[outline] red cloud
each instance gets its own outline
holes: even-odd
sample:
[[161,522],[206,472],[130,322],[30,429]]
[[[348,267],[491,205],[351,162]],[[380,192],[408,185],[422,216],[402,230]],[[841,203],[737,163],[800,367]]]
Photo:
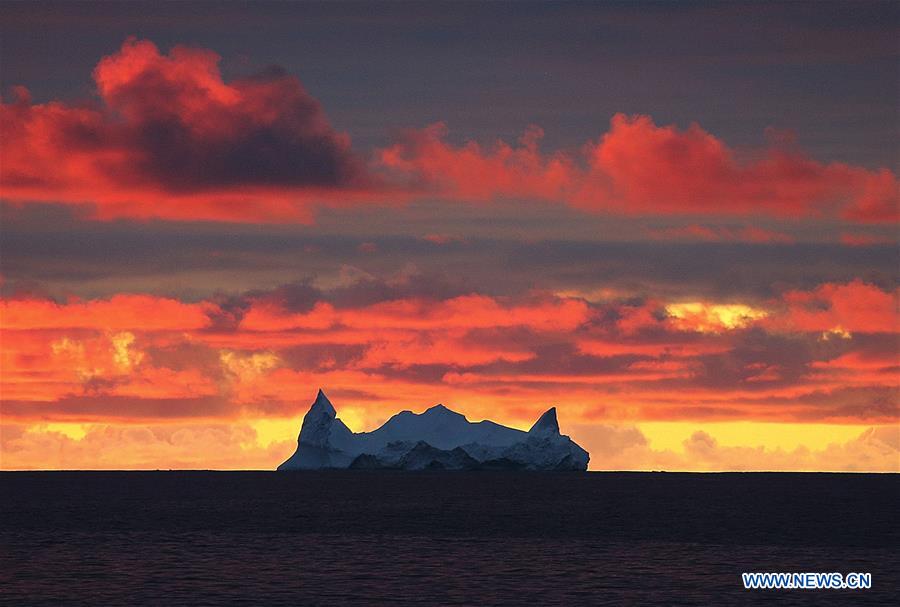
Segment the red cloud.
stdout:
[[378,153],[382,166],[396,173],[399,178],[412,180],[412,189],[448,197],[470,200],[487,200],[497,197],[514,197],[543,199],[556,201],[570,193],[569,189],[580,180],[579,169],[572,158],[562,153],[544,157],[537,146],[544,133],[539,127],[532,127],[520,138],[518,148],[498,140],[492,150],[486,150],[473,141],[461,147],[455,147],[443,141],[448,131],[444,124],[439,123],[419,131],[410,129],[404,133],[402,141]]
[[498,198],[524,198],[563,202],[592,211],[634,214],[666,213],[670,214],[711,213],[722,215],[766,214],[787,217],[818,215],[838,216],[858,221],[891,221],[897,218],[896,200],[898,188],[896,176],[886,169],[874,172],[840,163],[823,164],[795,151],[772,146],[757,158],[743,162],[721,141],[696,125],[682,131],[673,126],[657,126],[649,116],[614,115],[610,129],[598,142],[586,144],[579,155],[558,152],[544,156],[537,147],[542,131],[530,130],[515,148],[501,141],[488,150],[471,141],[459,148],[445,141],[446,130],[443,124],[407,133],[403,141],[379,152],[381,164],[403,176],[412,176],[415,188],[430,188],[435,195],[480,201]]
[[661,229],[652,229],[647,231],[651,238],[662,240],[692,240],[708,242],[727,242],[731,241],[757,243],[792,243],[796,240],[788,234],[747,225],[741,228],[734,228],[722,226],[711,226],[692,224],[690,225]]
[[898,291],[885,291],[874,285],[857,280],[844,284],[826,283],[811,291],[789,291],[782,296],[787,308],[786,313],[772,319],[774,325],[801,331],[884,333],[897,333],[900,328],[900,308],[898,304]]
[[890,244],[894,243],[894,239],[883,236],[863,233],[842,233],[839,237],[839,242],[846,246],[857,246],[861,247],[877,245]]
[[292,313],[279,306],[263,301],[256,302],[243,317],[240,328],[251,331],[282,331],[296,329],[326,329],[349,328],[372,330],[462,330],[501,327],[527,327],[539,330],[572,330],[591,319],[592,311],[584,301],[573,299],[541,301],[519,305],[505,305],[496,299],[478,294],[471,294],[440,301],[421,299],[401,299],[377,303],[366,307],[348,310],[336,310],[331,304],[319,302],[307,313]]
[[76,107],[57,102],[34,105],[23,87],[16,90],[17,99],[0,110],[1,195],[7,199],[94,203],[99,218],[124,217],[182,219],[246,220],[309,219],[303,202],[325,198],[336,191],[351,194],[371,185],[364,168],[351,151],[348,137],[332,130],[318,102],[307,93],[296,78],[274,70],[256,77],[224,83],[218,69],[219,57],[211,51],[177,46],[164,56],[152,42],[129,39],[118,52],[101,60],[93,73],[101,103],[100,107]]
[[[275,69],[258,76],[224,82],[218,68],[219,56],[208,50],[177,46],[165,56],[150,41],[127,40],[119,51],[101,60],[93,73],[100,104],[81,107],[60,102],[33,104],[26,89],[17,87],[14,101],[0,105],[0,197],[16,201],[46,201],[93,205],[95,218],[160,218],[178,220],[273,221],[311,221],[311,204],[397,200],[433,195],[461,201],[483,201],[498,198],[539,199],[595,212],[740,215],[829,216],[864,222],[897,220],[897,176],[885,169],[873,171],[840,163],[824,164],[776,144],[748,161],[695,124],[684,131],[672,126],[657,126],[649,116],[615,115],[608,132],[576,153],[560,151],[545,154],[538,148],[543,131],[532,126],[515,146],[499,141],[489,149],[472,142],[459,147],[446,142],[443,124],[407,133],[399,143],[378,152],[380,174],[365,165],[352,151],[348,137],[333,130],[320,106],[295,78]],[[770,239],[763,233],[747,234],[741,240]]]

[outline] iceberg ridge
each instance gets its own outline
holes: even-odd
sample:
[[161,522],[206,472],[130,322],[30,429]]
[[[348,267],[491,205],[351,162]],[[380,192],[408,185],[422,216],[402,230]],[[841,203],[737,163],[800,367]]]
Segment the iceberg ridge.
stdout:
[[586,470],[590,454],[567,436],[560,433],[555,406],[548,409],[527,432],[507,427],[492,421],[470,422],[465,416],[438,404],[419,414],[403,411],[394,415],[380,427],[370,432],[353,433],[340,419],[333,405],[321,389],[303,419],[295,453],[279,466],[277,470],[295,470],[333,468],[418,470],[431,469],[467,470],[490,469],[543,470]]

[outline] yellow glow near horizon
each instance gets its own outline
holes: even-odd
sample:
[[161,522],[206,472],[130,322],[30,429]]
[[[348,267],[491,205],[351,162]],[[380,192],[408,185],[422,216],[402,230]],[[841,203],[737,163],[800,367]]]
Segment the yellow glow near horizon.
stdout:
[[709,304],[701,302],[672,303],[665,307],[666,313],[671,317],[687,325],[686,328],[705,333],[742,328],[757,320],[768,316],[766,311],[741,304]]
[[49,432],[56,432],[65,436],[73,440],[81,440],[87,435],[87,424],[60,422],[62,423],[52,423],[42,424],[32,427],[34,428]]
[[[288,440],[295,441],[298,436],[302,423],[304,413],[295,417],[287,418],[261,418],[248,420],[248,424],[257,432],[257,444],[264,447],[276,442]],[[363,413],[350,407],[338,410],[338,418],[346,424],[351,431],[358,432],[372,429],[365,426]]]
[[261,446],[265,447],[273,443],[288,440],[296,440],[299,432],[302,421],[302,416],[297,418],[275,418],[269,419],[265,418],[250,420],[249,425],[257,432],[257,443]]
[[833,443],[844,443],[857,437],[872,425],[852,425],[758,422],[741,421],[708,423],[684,421],[685,422],[640,422],[636,424],[650,442],[649,446],[656,450],[684,451],[683,442],[695,432],[702,431],[713,437],[720,446],[764,447],[768,450],[780,449],[790,451],[802,446],[815,450],[821,450]]
[[[647,439],[652,449],[684,452],[683,442],[697,431],[705,432],[714,438],[721,447],[763,447],[768,450],[792,451],[801,446],[814,450],[821,450],[834,443],[843,443],[856,438],[872,425],[844,425],[737,421],[707,423],[694,421],[668,422],[650,421],[635,424]],[[296,441],[302,421],[302,415],[295,418],[271,419],[256,419],[249,422],[256,432],[258,445],[265,447],[273,443],[287,440]],[[358,432],[372,429],[364,427],[363,416],[352,410],[342,410],[338,415],[352,431]],[[78,424],[66,424],[77,428]]]

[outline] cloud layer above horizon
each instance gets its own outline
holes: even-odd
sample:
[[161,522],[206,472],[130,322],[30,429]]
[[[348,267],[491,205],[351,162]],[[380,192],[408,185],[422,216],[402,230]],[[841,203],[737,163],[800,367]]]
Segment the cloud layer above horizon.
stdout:
[[470,140],[459,147],[447,142],[443,123],[405,131],[397,143],[374,152],[371,163],[352,150],[349,137],[332,129],[321,107],[296,78],[275,67],[250,77],[224,82],[218,67],[220,57],[207,49],[177,46],[165,55],[150,41],[127,39],[119,51],[100,60],[93,72],[98,102],[77,105],[59,101],[34,105],[25,86],[14,87],[14,98],[0,108],[3,164],[0,168],[1,197],[19,202],[48,201],[90,205],[96,218],[240,221],[312,221],[312,208],[327,204],[394,204],[412,199],[431,198],[479,204],[499,199],[536,200],[568,205],[583,211],[631,215],[692,214],[793,217],[835,217],[860,222],[896,222],[898,186],[895,174],[887,168],[872,170],[837,162],[822,163],[808,157],[783,134],[773,133],[765,148],[738,153],[695,123],[683,131],[674,126],[657,126],[650,116],[615,114],[608,132],[574,150],[540,151],[543,129],[531,125],[515,146],[500,140],[486,147]]
[[[237,78],[224,78],[219,55],[203,47],[176,45],[166,52],[148,40],[130,38],[95,65],[90,99],[34,101],[26,86],[15,86],[0,107],[0,242],[4,257],[0,270],[0,467],[273,467],[286,456],[310,397],[323,386],[353,429],[373,428],[399,409],[421,410],[439,400],[470,416],[526,426],[550,403],[560,406],[562,427],[593,452],[592,469],[698,469],[900,470],[897,339],[900,335],[900,287],[896,265],[897,178],[893,169],[811,157],[789,133],[769,128],[758,147],[733,146],[700,125],[657,124],[647,113],[614,113],[606,130],[590,124],[579,146],[548,148],[543,127],[525,124],[519,141],[455,139],[444,122],[409,126],[383,145],[359,150],[296,76],[277,66]],[[709,429],[720,424],[797,428],[792,447],[752,434],[741,444],[725,442]],[[695,429],[677,441],[658,429],[676,422]],[[823,442],[822,428],[832,426],[837,439]]]

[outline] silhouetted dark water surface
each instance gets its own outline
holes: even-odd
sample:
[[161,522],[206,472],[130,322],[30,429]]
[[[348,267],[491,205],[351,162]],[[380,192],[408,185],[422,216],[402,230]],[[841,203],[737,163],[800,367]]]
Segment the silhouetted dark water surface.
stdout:
[[[900,591],[900,537],[897,511],[900,493],[897,475],[771,474],[470,473],[425,473],[336,471],[285,473],[243,472],[130,472],[0,473],[0,602],[7,604],[194,604],[339,605],[353,604],[568,605],[619,604],[648,605],[707,604],[896,604]],[[741,585],[741,571],[871,571],[874,589],[866,591],[745,591]]]

